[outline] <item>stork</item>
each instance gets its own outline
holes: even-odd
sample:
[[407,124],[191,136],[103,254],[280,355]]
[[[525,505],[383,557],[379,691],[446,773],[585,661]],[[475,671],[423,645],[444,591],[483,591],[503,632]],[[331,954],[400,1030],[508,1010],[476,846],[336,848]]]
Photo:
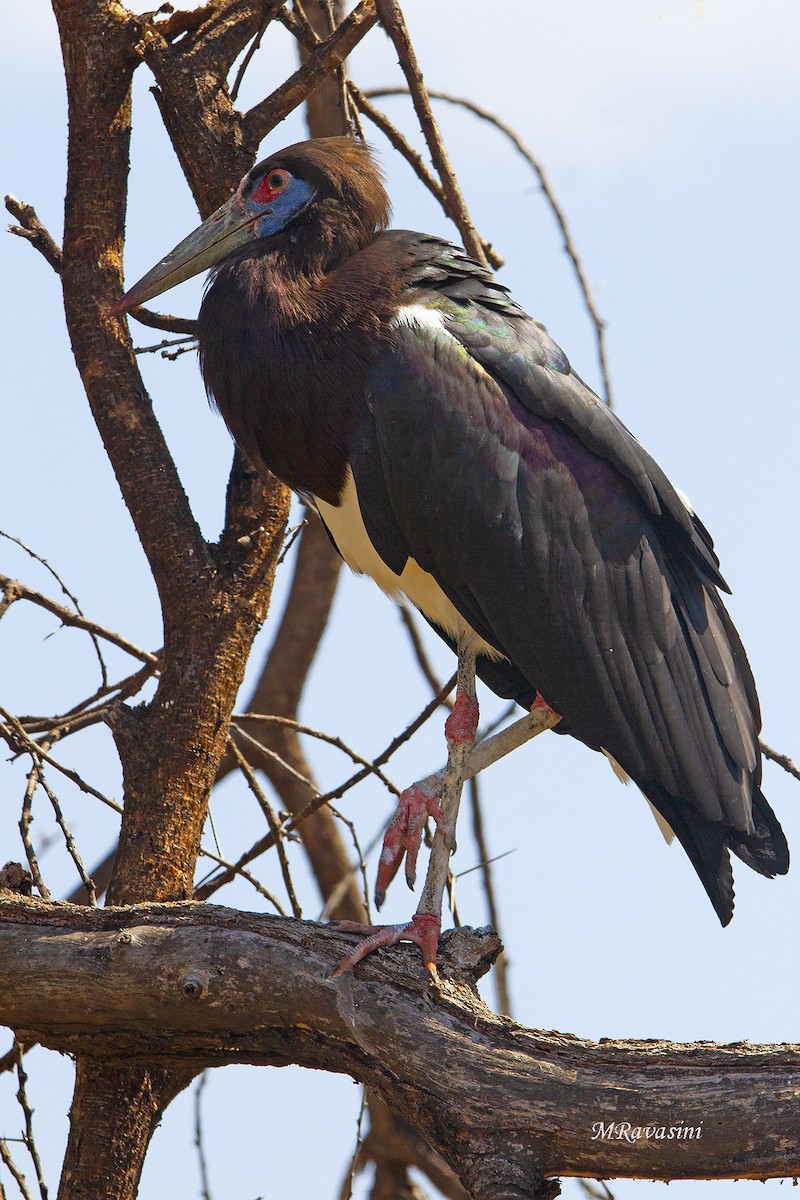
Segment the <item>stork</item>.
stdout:
[[788,871],[787,840],[761,789],[759,701],[743,646],[718,593],[727,590],[709,533],[647,451],[577,375],[562,350],[482,266],[442,238],[389,228],[390,203],[369,147],[348,137],[293,144],[252,167],[230,199],[129,290],[112,311],[120,315],[208,268],[212,272],[199,315],[200,360],[206,386],[237,443],[256,469],[273,473],[316,507],[340,555],[355,572],[369,574],[388,595],[407,597],[460,656],[456,702],[446,727],[449,755],[446,776],[408,788],[386,833],[377,886],[378,902],[405,854],[411,883],[426,816],[439,824],[420,907],[405,927],[359,927],[363,940],[338,967],[346,970],[376,946],[416,940],[430,969],[435,966],[444,885],[460,791],[478,721],[474,671],[493,691],[533,712],[529,733],[550,726],[609,756],[635,783],[687,852],[723,926],[732,918],[734,899],[730,852],[767,878]]

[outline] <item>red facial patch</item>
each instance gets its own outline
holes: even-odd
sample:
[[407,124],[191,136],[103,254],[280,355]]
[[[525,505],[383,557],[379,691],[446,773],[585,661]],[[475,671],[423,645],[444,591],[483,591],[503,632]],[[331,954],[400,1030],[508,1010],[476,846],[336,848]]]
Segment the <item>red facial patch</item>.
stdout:
[[288,185],[291,179],[289,173],[284,170],[276,168],[271,170],[265,174],[252,193],[252,198],[259,203],[268,204],[280,194]]

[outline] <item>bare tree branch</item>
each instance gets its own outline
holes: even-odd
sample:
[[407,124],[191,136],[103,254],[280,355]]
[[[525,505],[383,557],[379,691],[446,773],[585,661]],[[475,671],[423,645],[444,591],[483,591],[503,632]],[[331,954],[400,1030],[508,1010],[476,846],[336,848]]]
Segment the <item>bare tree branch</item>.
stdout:
[[775,750],[761,740],[759,744],[762,752],[767,759],[774,762],[781,767],[795,778],[800,780],[800,770],[789,757]]
[[63,263],[63,256],[60,248],[40,221],[33,206],[19,200],[9,193],[5,198],[6,209],[18,220],[18,225],[9,227],[9,232],[26,239],[38,250],[57,274],[61,274]]
[[393,43],[408,83],[415,109],[435,167],[440,177],[446,200],[446,210],[458,227],[466,249],[479,262],[488,265],[481,241],[473,225],[438,128],[400,6],[396,0],[376,0],[381,22]]
[[[492,1014],[473,987],[500,948],[495,935],[457,930],[443,938],[440,986],[430,985],[412,949],[375,957],[336,981],[327,974],[348,943],[333,927],[191,904],[93,910],[13,898],[0,901],[0,956],[5,965],[0,1020],[16,1029],[19,1038],[79,1054],[90,1045],[96,1062],[123,1045],[130,1061],[156,1058],[183,1076],[223,1062],[287,1062],[351,1074],[377,1092],[393,1111],[414,1112],[417,1125],[456,1171],[470,1195],[478,1198],[501,1195],[540,1200],[556,1194],[556,1174],[644,1178],[767,1178],[797,1174],[800,1124],[796,1100],[800,1047],[605,1041],[599,1044],[566,1035],[539,1033]],[[502,1110],[485,1102],[491,1095],[503,1095]]]
[[154,664],[158,663],[158,656],[136,646],[121,635],[109,630],[79,614],[75,613],[22,583],[0,573],[0,587],[4,592],[7,600],[15,601],[23,599],[43,608],[60,619],[62,624],[84,630],[113,644],[141,661]]
[[[452,217],[444,187],[428,169],[423,159],[386,115],[369,102],[368,95],[394,94],[394,89],[389,89],[364,93],[348,80],[348,92],[357,110],[369,118],[385,135],[393,147],[409,164],[417,177],[438,201],[447,215]],[[496,270],[504,264],[504,260],[494,249],[491,244],[481,237],[480,242],[486,261]],[[397,89],[397,94],[408,95],[408,89]]]
[[320,43],[296,72],[268,97],[250,110],[245,116],[245,134],[248,144],[254,149],[273,127],[299,105],[334,71],[339,68],[346,58],[378,20],[374,0],[362,0],[353,11],[324,42]]

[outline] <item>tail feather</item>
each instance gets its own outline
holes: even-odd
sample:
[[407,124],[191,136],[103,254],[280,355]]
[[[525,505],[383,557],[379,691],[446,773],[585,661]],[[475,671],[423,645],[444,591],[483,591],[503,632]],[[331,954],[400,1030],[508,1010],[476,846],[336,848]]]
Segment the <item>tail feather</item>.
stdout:
[[708,895],[722,925],[726,926],[732,918],[734,909],[733,875],[727,841],[732,830],[721,824],[705,820],[700,816],[694,818],[688,809],[657,784],[648,784],[642,787],[648,800],[670,825],[688,856]]
[[752,869],[769,878],[787,873],[789,865],[789,851],[784,833],[770,806],[758,787],[754,787],[752,802],[754,831],[750,833],[739,831],[730,826],[693,817],[688,808],[657,785],[649,784],[642,789],[653,807],[668,821],[691,861],[723,926],[730,922],[734,908],[733,876],[729,851],[735,854]]
[[755,786],[752,801],[752,813],[755,830],[750,834],[743,834],[733,830],[729,832],[729,845],[734,854],[755,871],[769,878],[787,873],[789,865],[789,851],[784,833],[772,809],[759,788]]

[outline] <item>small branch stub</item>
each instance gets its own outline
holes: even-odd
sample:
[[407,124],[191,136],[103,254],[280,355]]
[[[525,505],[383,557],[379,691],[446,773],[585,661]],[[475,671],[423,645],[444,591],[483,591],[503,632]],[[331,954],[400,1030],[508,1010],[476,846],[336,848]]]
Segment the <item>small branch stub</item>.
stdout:
[[182,991],[185,998],[192,1001],[199,1001],[204,997],[208,990],[208,976],[195,973],[190,973],[183,978]]

